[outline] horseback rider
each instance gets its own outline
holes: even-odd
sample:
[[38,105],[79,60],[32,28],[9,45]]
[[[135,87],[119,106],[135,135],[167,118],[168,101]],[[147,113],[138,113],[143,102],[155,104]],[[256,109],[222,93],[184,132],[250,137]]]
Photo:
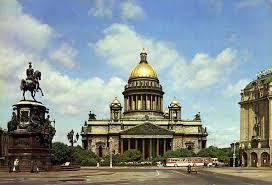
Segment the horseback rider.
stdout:
[[32,68],[32,64],[33,63],[29,62],[29,67],[30,68],[26,69],[26,73],[27,77],[26,80],[27,81],[31,80],[35,85],[35,91],[38,92],[39,92],[39,83],[38,79],[35,78],[34,73],[34,69]]
[[37,70],[35,72],[34,69],[33,70],[32,65],[30,61],[29,63],[29,67],[30,68],[26,69],[26,79],[23,79],[22,78],[20,87],[23,92],[23,96],[25,101],[25,92],[30,90],[32,98],[36,101],[34,97],[35,97],[36,92],[39,92],[39,89],[41,92],[43,97],[43,93],[42,90],[39,85],[39,80],[41,80],[41,72]]
[[32,65],[30,61],[29,63],[29,67],[26,71],[26,76],[27,76],[26,80],[30,80],[34,82],[34,68],[33,70]]

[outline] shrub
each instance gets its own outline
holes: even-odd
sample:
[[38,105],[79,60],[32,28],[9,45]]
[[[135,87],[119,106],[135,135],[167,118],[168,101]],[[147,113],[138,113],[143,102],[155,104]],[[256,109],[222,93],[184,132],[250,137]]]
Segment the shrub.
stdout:
[[70,148],[70,162],[71,160],[72,164],[76,164],[84,166],[93,165],[97,165],[95,164],[99,161],[99,157],[95,154],[92,152],[88,150],[84,150],[81,146],[78,145],[78,146]]
[[125,162],[135,162],[140,160],[141,158],[141,152],[137,150],[131,149],[133,150],[129,150],[125,151],[122,157],[122,160]]

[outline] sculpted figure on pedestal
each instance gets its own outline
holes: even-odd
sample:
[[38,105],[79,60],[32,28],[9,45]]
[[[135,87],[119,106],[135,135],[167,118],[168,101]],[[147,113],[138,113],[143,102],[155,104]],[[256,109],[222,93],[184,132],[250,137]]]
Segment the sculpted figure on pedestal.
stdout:
[[31,114],[30,119],[30,123],[27,128],[28,131],[31,132],[40,132],[42,127],[42,118],[41,118],[38,110],[34,110]]
[[19,123],[19,121],[15,112],[13,112],[12,115],[11,121],[8,122],[8,131],[12,131],[16,130]]

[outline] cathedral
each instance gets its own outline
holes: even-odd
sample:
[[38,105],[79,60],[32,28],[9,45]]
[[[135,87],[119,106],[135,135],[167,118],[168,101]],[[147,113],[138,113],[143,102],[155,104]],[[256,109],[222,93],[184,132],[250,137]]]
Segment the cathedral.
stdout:
[[203,128],[201,120],[200,113],[198,113],[190,120],[182,118],[181,110],[183,106],[174,98],[164,111],[163,98],[164,93],[157,74],[153,67],[147,62],[147,53],[143,50],[140,54],[140,62],[132,70],[123,91],[124,101],[123,105],[116,97],[110,104],[110,115],[108,120],[100,120],[96,119],[96,115],[90,112],[88,121],[85,122],[81,132],[83,148],[90,150],[101,157],[109,155],[110,151],[114,154],[118,153],[123,154],[126,150],[135,149],[141,152],[143,160],[161,156],[168,150],[176,150],[182,148],[186,148],[195,152],[206,147],[206,143],[208,134],[206,128]]

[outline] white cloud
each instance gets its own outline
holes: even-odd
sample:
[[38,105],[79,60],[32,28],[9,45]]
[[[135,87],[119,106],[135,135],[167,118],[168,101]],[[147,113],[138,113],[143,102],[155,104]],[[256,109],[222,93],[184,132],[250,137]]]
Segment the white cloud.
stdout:
[[120,96],[121,92],[119,91],[124,87],[125,83],[122,79],[115,77],[110,78],[108,81],[104,81],[103,79],[96,77],[88,79],[75,79],[61,73],[55,70],[51,66],[46,63],[40,63],[39,67],[43,74],[46,78],[41,83],[42,87],[47,90],[45,98],[58,112],[69,114],[79,114],[83,112],[87,113],[92,104],[95,108],[95,112],[99,114],[105,115],[105,111],[106,112],[110,111],[108,105],[115,96]]
[[179,62],[175,63],[171,73],[174,80],[174,87],[178,89],[181,88],[203,88],[208,87],[222,81],[223,78],[231,72],[234,66],[234,62],[236,55],[236,51],[230,48],[226,48],[220,53],[216,57],[212,57],[205,53],[197,53],[193,58],[191,62],[183,63],[185,62]]
[[102,0],[94,0],[92,4],[92,6],[88,12],[88,15],[92,15],[96,17],[106,17],[111,18],[112,16],[113,7],[114,1],[112,0],[106,0],[108,1]]
[[146,48],[148,55],[148,60],[158,70],[169,67],[174,62],[179,58],[178,54],[173,48],[171,44],[163,41],[159,41],[147,38],[137,33],[133,28],[128,26],[124,24],[113,24],[104,30],[104,38],[100,39],[95,43],[91,43],[89,44],[91,48],[94,48],[97,54],[105,58],[107,63],[111,65],[115,66],[126,71],[130,70],[139,60],[139,54],[143,47]]
[[236,9],[249,8],[255,7],[260,5],[266,1],[267,0],[241,0],[236,3],[238,4],[235,4]]
[[133,0],[125,0],[127,1],[123,1],[121,5],[121,15],[122,19],[126,20],[131,19],[137,20],[138,19],[142,19],[145,15],[145,14],[141,6],[140,6]]
[[245,88],[245,86],[251,81],[248,79],[243,79],[239,80],[236,84],[229,84],[225,91],[224,90],[223,94],[228,97],[234,97],[232,96],[239,97],[240,97],[240,94],[241,90]]
[[17,1],[13,0],[2,0],[0,3],[0,31],[1,29],[0,38],[1,42],[7,45],[12,45],[18,47],[18,45],[22,45],[23,47],[27,47],[31,49],[38,50],[45,48],[48,42],[54,35],[54,31],[49,25],[41,23],[41,22],[30,15],[24,13],[21,5]]
[[62,43],[59,49],[51,53],[50,56],[51,59],[56,61],[68,67],[74,67],[75,63],[74,64],[74,59],[78,52],[67,43]]
[[133,28],[123,24],[113,24],[104,30],[104,37],[95,43],[88,44],[93,48],[94,48],[97,54],[105,58],[107,63],[127,71],[137,64],[136,61],[139,61],[139,52],[143,46],[148,50],[148,59],[153,66],[160,72],[167,72],[172,79],[173,87],[177,89],[182,88],[204,88],[215,84],[223,80],[233,69],[235,65],[234,61],[236,58],[236,50],[229,48],[225,49],[217,55],[213,57],[206,53],[198,53],[193,57],[191,61],[187,61],[182,55],[177,52],[172,43],[167,42],[144,37],[136,32]]

